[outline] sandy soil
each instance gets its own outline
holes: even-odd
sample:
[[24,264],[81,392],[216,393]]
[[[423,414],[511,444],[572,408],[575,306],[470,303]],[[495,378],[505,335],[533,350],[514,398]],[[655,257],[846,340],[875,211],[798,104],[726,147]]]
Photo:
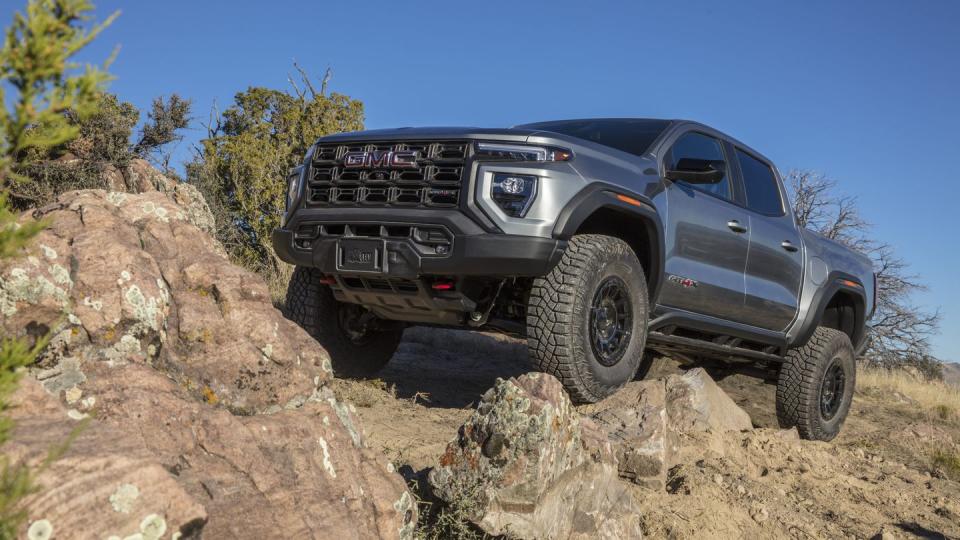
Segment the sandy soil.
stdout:
[[[930,463],[932,454],[939,450],[957,452],[960,439],[960,422],[956,418],[944,420],[919,410],[908,398],[859,392],[842,434],[830,444],[793,440],[779,432],[774,411],[774,387],[747,376],[733,375],[717,381],[751,416],[756,428],[753,432],[730,436],[711,444],[705,458],[672,469],[666,494],[640,490],[640,509],[648,535],[655,538],[700,538],[704,537],[869,538],[884,533],[895,538],[960,538],[960,484]],[[499,378],[528,372],[525,343],[499,335],[436,329],[416,328],[408,330],[400,350],[376,381],[336,381],[335,392],[357,405],[370,445],[409,472],[429,468],[470,413],[478,398]],[[680,369],[674,362],[662,362],[650,375],[659,376]]]

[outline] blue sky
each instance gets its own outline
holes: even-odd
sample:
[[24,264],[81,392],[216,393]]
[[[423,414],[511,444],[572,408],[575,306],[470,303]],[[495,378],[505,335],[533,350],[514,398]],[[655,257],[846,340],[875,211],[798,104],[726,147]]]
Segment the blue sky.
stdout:
[[[747,142],[776,161],[783,172],[793,168],[817,169],[838,180],[844,193],[859,197],[865,217],[875,225],[876,236],[893,244],[931,289],[915,298],[923,305],[943,308],[943,334],[934,341],[937,355],[960,361],[960,255],[955,251],[960,187],[960,129],[960,31],[960,2],[949,0],[897,1],[717,2],[713,1],[385,2],[205,1],[123,2],[97,1],[99,18],[119,9],[122,16],[83,55],[88,60],[104,59],[117,44],[122,47],[111,71],[118,77],[111,87],[121,98],[145,108],[153,96],[175,92],[194,100],[197,122],[176,155],[185,160],[214,102],[226,108],[235,92],[252,85],[284,88],[294,59],[319,79],[328,66],[333,69],[331,89],[365,101],[368,127],[443,125],[505,126],[536,120],[596,116],[679,117],[703,121]],[[0,15],[5,26],[10,12]]]

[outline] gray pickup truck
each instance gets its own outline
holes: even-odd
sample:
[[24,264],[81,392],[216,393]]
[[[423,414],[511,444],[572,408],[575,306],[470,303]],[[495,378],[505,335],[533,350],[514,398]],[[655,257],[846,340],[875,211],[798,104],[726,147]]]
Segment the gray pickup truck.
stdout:
[[869,258],[797,226],[774,164],[750,147],[712,128],[690,121],[646,119],[587,119],[533,123],[506,129],[456,128],[406,128],[337,134],[319,139],[289,177],[285,215],[272,240],[278,256],[296,266],[288,291],[286,313],[326,346],[338,375],[369,377],[389,361],[407,324],[464,327],[499,331],[526,337],[533,366],[560,379],[575,402],[592,402],[603,398],[646,371],[655,350],[686,362],[721,363],[777,382],[777,415],[783,427],[796,426],[804,438],[829,440],[839,432],[853,397],[856,352],[865,342],[865,326],[874,309],[876,281]]

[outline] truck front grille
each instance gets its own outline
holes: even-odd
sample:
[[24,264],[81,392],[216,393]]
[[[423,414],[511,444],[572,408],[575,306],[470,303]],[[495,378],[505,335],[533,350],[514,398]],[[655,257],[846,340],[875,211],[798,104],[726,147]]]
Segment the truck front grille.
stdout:
[[[460,203],[467,158],[470,150],[469,141],[439,141],[407,141],[365,142],[319,145],[315,152],[311,168],[307,205],[323,207],[381,207],[386,206],[432,208],[454,208]],[[346,154],[358,152],[377,154],[391,152],[416,152],[415,166],[400,168],[389,167],[386,163],[347,168],[344,163]]]

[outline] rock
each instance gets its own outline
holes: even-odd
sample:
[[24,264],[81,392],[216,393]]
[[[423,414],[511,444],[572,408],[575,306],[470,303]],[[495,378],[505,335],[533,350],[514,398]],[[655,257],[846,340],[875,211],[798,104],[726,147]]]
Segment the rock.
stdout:
[[96,397],[96,415],[99,421],[125,433],[125,437],[144,445],[189,494],[203,501],[209,515],[203,537],[218,538],[329,538],[349,533],[362,537],[411,538],[416,522],[416,506],[402,478],[393,472],[387,460],[366,449],[357,419],[349,405],[340,403],[324,390],[297,409],[262,415],[239,416],[198,401],[176,383],[150,367],[131,363],[118,369],[99,364],[89,371],[85,392]]
[[755,506],[750,510],[750,514],[751,518],[759,524],[766,522],[769,518],[769,513],[767,509],[763,506]]
[[792,428],[778,430],[775,434],[776,437],[785,440],[795,441],[799,441],[800,439],[798,431],[796,427],[790,427]]
[[111,163],[112,164],[106,164],[100,174],[100,176],[105,186],[108,191],[117,191],[119,192],[126,191],[126,181],[121,170]]
[[681,375],[671,375],[666,379],[667,409],[671,427],[681,433],[740,431],[752,430],[752,423],[749,415],[734,402],[712,379],[702,368],[694,368]]
[[174,185],[178,182],[167,177],[161,173],[147,161],[143,159],[132,159],[126,168],[127,183],[132,193],[143,193],[151,191],[167,192],[172,190]]
[[152,516],[150,523],[162,523],[164,530],[190,537],[206,524],[207,513],[200,499],[187,493],[144,445],[116,428],[98,423],[83,425],[69,418],[65,409],[35,381],[28,378],[23,381],[12,399],[11,418],[16,424],[11,441],[3,446],[3,453],[14,463],[36,470],[51,450],[68,441],[75,430],[79,430],[77,437],[71,441],[65,453],[40,471],[34,482],[41,490],[24,500],[28,515],[27,537],[46,538],[127,536],[144,532],[142,524]]
[[145,193],[155,191],[163,193],[180,206],[189,221],[204,232],[213,234],[216,229],[214,217],[200,191],[193,185],[173,179],[156,170],[147,160],[137,158],[133,160],[122,170],[111,164],[106,165],[100,176],[104,187],[110,192]]
[[[520,537],[567,538],[581,532],[586,536],[602,534],[601,526],[616,529],[617,518],[607,513],[619,507],[625,495],[616,482],[616,465],[610,446],[599,437],[600,431],[575,411],[559,381],[548,374],[531,373],[508,380],[501,380],[485,394],[473,415],[461,428],[457,439],[451,442],[435,468],[430,472],[429,481],[438,497],[463,509],[478,526],[491,535],[509,534]],[[586,518],[579,519],[569,508],[591,509],[592,525],[587,525]]]
[[596,404],[583,407],[580,411],[592,414],[592,418],[607,435],[616,456],[620,476],[642,486],[658,490],[663,490],[667,472],[671,462],[675,441],[668,429],[665,392],[663,380],[631,382],[612,396]]
[[619,481],[616,469],[610,464],[587,463],[569,471],[562,476],[544,492],[530,514],[518,513],[508,517],[504,514],[489,515],[489,521],[509,517],[501,523],[494,522],[492,529],[509,531],[511,537],[546,539],[639,539],[643,537],[639,515],[636,511],[637,502],[628,486]]
[[287,320],[271,305],[269,290],[261,278],[228,262],[217,242],[196,227],[182,207],[160,192],[132,194],[88,190],[67,193],[51,205],[34,212],[33,217],[47,219],[51,224],[34,240],[32,252],[0,267],[0,326],[6,335],[34,335],[51,332],[54,338],[40,365],[63,373],[37,373],[51,391],[67,390],[83,379],[84,365],[103,361],[115,366],[131,361],[153,363],[199,398],[244,415],[302,405],[331,375],[329,357],[303,330]]
[[662,491],[669,467],[681,462],[688,462],[707,451],[723,451],[716,435],[726,431],[744,431],[752,428],[749,416],[720,389],[703,369],[697,368],[680,375],[671,375],[664,379],[631,382],[615,394],[599,403],[582,407],[580,411],[590,415],[607,435],[615,453],[621,477],[648,488]]
[[[53,338],[29,374],[39,382],[23,386],[34,393],[11,441],[0,450],[16,462],[33,463],[76,425],[88,424],[66,455],[43,474],[43,489],[30,499],[30,534],[45,535],[51,525],[53,537],[150,535],[197,532],[202,524],[205,538],[323,537],[412,538],[417,518],[416,505],[403,480],[384,458],[370,453],[351,406],[337,401],[326,386],[331,377],[329,356],[305,331],[286,319],[272,305],[269,292],[261,277],[231,264],[219,245],[181,204],[194,194],[175,185],[171,190],[134,194],[89,190],[66,193],[54,203],[19,219],[46,219],[49,225],[20,257],[0,262],[0,332],[29,339],[48,334]],[[141,181],[164,187],[161,180],[144,171]],[[37,407],[56,417],[48,426]]]

